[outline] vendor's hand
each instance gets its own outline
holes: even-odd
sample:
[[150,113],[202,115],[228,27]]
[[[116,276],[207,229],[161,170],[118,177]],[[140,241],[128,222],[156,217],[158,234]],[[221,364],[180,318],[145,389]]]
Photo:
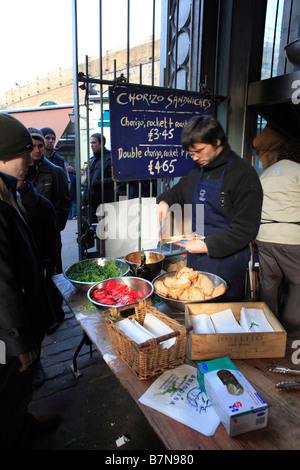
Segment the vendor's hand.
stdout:
[[36,351],[33,350],[19,355],[18,358],[20,362],[21,365],[19,369],[19,372],[23,372],[26,371],[31,368],[33,364],[37,361],[38,357],[38,355]]
[[181,243],[179,242],[173,243],[185,249],[190,253],[208,253],[208,249],[206,243],[202,240],[189,240],[185,243]]
[[167,218],[169,209],[169,205],[164,201],[162,201],[158,204],[157,209],[157,213],[159,220],[160,224],[161,223]]
[[156,210],[158,218],[160,225],[159,236],[162,238],[164,238],[164,231],[163,227],[164,227],[163,223],[166,219],[168,216],[169,209],[169,205],[164,201],[161,201],[158,205]]

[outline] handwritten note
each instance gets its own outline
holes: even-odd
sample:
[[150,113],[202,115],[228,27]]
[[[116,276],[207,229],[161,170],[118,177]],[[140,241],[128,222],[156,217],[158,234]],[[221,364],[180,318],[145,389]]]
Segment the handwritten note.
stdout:
[[114,90],[111,86],[109,92],[113,178],[117,181],[161,178],[166,177],[180,177],[186,175],[194,164],[192,158],[181,146],[181,131],[192,116],[207,114],[214,114],[214,101],[210,96],[198,93],[149,87],[137,88],[118,87]]

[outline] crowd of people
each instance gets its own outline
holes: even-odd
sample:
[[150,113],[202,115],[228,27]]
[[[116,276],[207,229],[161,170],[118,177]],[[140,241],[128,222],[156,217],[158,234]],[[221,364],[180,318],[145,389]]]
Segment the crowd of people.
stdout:
[[[213,116],[198,116],[191,119],[182,131],[182,146],[191,156],[195,163],[191,171],[170,189],[157,197],[157,211],[160,222],[164,221],[173,205],[192,205],[192,230],[206,238],[177,244],[187,250],[187,267],[216,274],[226,280],[228,287],[222,301],[240,301],[244,299],[246,279],[249,262],[250,245],[254,240],[258,249],[260,269],[261,297],[276,315],[281,315],[283,324],[291,334],[300,334],[300,304],[299,300],[300,272],[300,173],[298,144],[291,142],[268,124],[253,144],[264,170],[260,178],[254,168],[231,149],[220,123]],[[26,449],[31,436],[56,426],[60,422],[57,415],[35,418],[27,411],[32,394],[32,385],[43,381],[43,368],[39,360],[43,336],[55,329],[64,318],[62,299],[53,285],[52,275],[62,273],[61,246],[61,234],[68,220],[77,216],[76,173],[55,150],[55,131],[47,126],[41,129],[28,128],[9,114],[2,112],[0,116],[0,263],[2,270],[0,281],[0,340],[5,343],[6,354],[5,363],[0,365],[0,449]],[[91,223],[97,221],[96,210],[100,203],[114,201],[114,184],[112,176],[110,151],[105,148],[105,138],[98,133],[92,135],[90,141],[93,154],[87,167],[89,178],[84,174],[80,175],[82,184],[82,201]],[[285,287],[285,303],[280,311],[278,294],[283,283]],[[197,218],[197,207],[200,203],[203,207],[204,217],[200,222]]]
[[[27,128],[18,120],[9,114],[2,112],[0,116],[0,236],[1,240],[0,261],[2,272],[0,283],[0,340],[5,346],[5,360],[0,365],[0,449],[27,449],[30,437],[53,428],[59,423],[59,417],[55,415],[33,417],[28,411],[33,389],[43,384],[45,377],[40,358],[41,347],[44,336],[54,331],[64,319],[63,299],[54,285],[52,277],[63,272],[61,251],[62,251],[61,233],[64,229],[68,220],[77,218],[76,173],[73,167],[67,165],[63,157],[59,155],[55,146],[56,134],[52,128],[46,127],[39,129],[32,127]],[[92,221],[94,221],[96,209],[101,201],[101,144],[102,138],[100,134],[96,134],[91,137],[91,145],[93,153],[90,163],[91,187],[89,188],[86,167],[80,175],[84,203],[90,212]],[[113,200],[113,181],[111,175],[111,165],[110,154],[104,147],[105,202]]]

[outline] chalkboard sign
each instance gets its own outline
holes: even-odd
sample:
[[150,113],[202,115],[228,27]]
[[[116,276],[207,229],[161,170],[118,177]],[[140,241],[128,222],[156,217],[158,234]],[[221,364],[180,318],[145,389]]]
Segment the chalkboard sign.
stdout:
[[124,181],[161,178],[168,177],[181,177],[186,175],[194,164],[192,157],[181,147],[181,131],[190,118],[196,115],[214,114],[214,100],[208,95],[197,93],[149,87],[120,87],[114,88],[110,86],[109,93],[112,161],[113,177],[114,181]]

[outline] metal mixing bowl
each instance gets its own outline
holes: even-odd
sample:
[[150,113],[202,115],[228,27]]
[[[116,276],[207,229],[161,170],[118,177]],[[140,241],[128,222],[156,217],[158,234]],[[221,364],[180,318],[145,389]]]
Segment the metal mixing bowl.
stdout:
[[[152,283],[146,280],[141,278],[131,277],[122,277],[118,278],[113,278],[114,281],[120,284],[126,284],[129,288],[134,289],[138,291],[143,290],[145,296],[139,300],[144,300],[152,295],[154,289]],[[92,286],[87,293],[88,299],[97,307],[108,309],[112,307],[116,307],[117,305],[112,305],[102,304],[93,299],[92,296],[93,292],[100,288],[105,288],[109,280],[109,279]],[[123,306],[123,304],[117,304],[119,306]],[[125,304],[129,306],[134,304]]]
[[[221,298],[223,294],[212,299],[202,301],[196,300],[198,301],[181,301],[165,297],[159,294],[154,290],[155,294],[159,297],[171,307],[184,312],[186,304],[195,303],[215,302],[217,299],[217,301]],[[225,285],[226,291],[228,287],[226,281],[220,277],[214,274],[201,271],[197,272],[204,274],[210,279],[213,284],[214,288],[218,287],[222,283]],[[152,281],[154,285],[156,280],[164,280],[165,277],[175,276],[178,271],[175,271],[167,273],[158,276]]]
[[297,39],[288,44],[284,47],[285,52],[288,59],[293,65],[299,66],[300,64],[300,38],[297,38]]
[[[165,257],[162,253],[154,251],[149,251],[145,250],[144,252],[146,257],[146,264],[148,268],[149,266],[150,272],[150,278],[152,279],[158,275],[161,271],[163,261]],[[134,252],[128,254],[124,257],[125,261],[129,264],[132,269],[135,276],[137,275],[137,271],[141,263],[141,258],[142,252],[138,251]]]
[[[69,280],[72,284],[74,286],[80,291],[87,292],[91,287],[97,283],[97,281],[89,282],[85,282],[77,281],[69,277],[69,271],[75,264],[80,263],[85,263],[91,261],[101,266],[105,266],[106,263],[115,258],[103,257],[100,258],[87,259],[74,263],[65,270],[64,273],[65,278]],[[120,269],[120,273],[117,277],[122,277],[126,275],[130,270],[129,266],[124,260],[115,259],[116,268]]]

